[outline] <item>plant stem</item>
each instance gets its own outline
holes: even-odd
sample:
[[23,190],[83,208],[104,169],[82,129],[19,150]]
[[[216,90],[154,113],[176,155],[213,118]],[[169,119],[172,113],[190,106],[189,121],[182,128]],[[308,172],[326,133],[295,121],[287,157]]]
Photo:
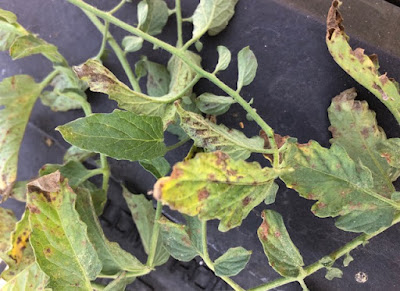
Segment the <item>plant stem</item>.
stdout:
[[[207,222],[205,221],[201,221],[202,242],[202,247],[203,247],[201,256],[203,260],[210,270],[211,269],[215,273],[215,269],[214,264],[210,258],[208,253],[207,234]],[[228,277],[226,276],[219,276],[219,277],[232,287],[235,290],[240,291],[244,291],[244,289],[238,285],[238,284]]]
[[185,22],[193,22],[193,18],[191,17],[187,17],[189,18],[183,18],[182,21]]
[[58,70],[54,70],[48,74],[40,83],[41,90],[45,89],[51,82],[54,78],[56,76],[59,74]]
[[[327,256],[308,266],[304,268],[304,271],[299,278],[282,277],[267,283],[254,288],[247,290],[250,291],[264,291],[272,289],[292,282],[302,280],[306,277],[326,267],[323,263],[325,258],[329,257],[333,262],[353,250],[367,241],[381,233],[389,228],[390,227],[383,228],[373,233],[369,234],[363,234],[357,237],[342,247],[333,252]],[[392,226],[400,222],[400,214],[397,214],[394,219],[391,225]]]
[[113,14],[117,12],[126,2],[126,0],[121,0],[119,4],[109,11],[110,14]]
[[107,159],[107,156],[104,154],[100,154],[101,168],[103,172],[103,178],[102,185],[102,189],[107,193],[109,185],[110,171]]
[[247,112],[252,118],[266,133],[270,141],[271,149],[275,150],[274,155],[278,163],[279,161],[279,155],[274,136],[274,131],[240,95],[240,94],[228,86],[211,73],[206,71],[192,61],[190,57],[188,57],[184,49],[179,49],[144,32],[122,21],[106,12],[100,10],[80,0],[67,0],[72,4],[84,10],[88,11],[133,34],[143,38],[145,40],[165,50],[178,57],[199,75],[209,80],[236,100]]
[[301,286],[303,290],[304,291],[309,291],[309,290],[303,279],[299,280],[298,281]]
[[178,35],[177,46],[178,48],[182,47],[183,43],[182,27],[182,23],[181,4],[181,0],[175,0],[176,17],[177,25],[177,37]]
[[159,234],[159,231],[160,225],[158,222],[162,214],[162,203],[159,201],[157,201],[156,213],[154,218],[154,222],[150,244],[150,248],[148,257],[146,265],[149,267],[153,267],[156,252]]
[[109,22],[107,21],[105,21],[105,24],[103,30],[103,36],[102,41],[99,52],[95,58],[96,60],[101,61],[101,57],[103,56],[105,49],[107,41],[109,26]]
[[[110,33],[108,33],[108,42],[110,46],[113,50],[122,66],[127,76],[132,87],[135,91],[140,93],[141,89],[137,80],[129,64],[123,51]],[[83,11],[100,32],[104,32],[104,26],[97,17],[93,14],[84,10]]]
[[186,138],[172,145],[167,147],[167,151],[170,151],[180,147],[181,146],[191,140],[191,138],[189,137]]

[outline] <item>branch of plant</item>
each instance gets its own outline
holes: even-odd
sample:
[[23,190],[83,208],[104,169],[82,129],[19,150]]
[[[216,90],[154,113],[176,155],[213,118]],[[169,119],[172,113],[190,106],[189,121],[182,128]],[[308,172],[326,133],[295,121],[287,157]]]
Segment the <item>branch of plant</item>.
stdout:
[[400,222],[400,214],[397,214],[394,219],[390,227],[383,228],[373,233],[369,234],[363,234],[357,237],[342,247],[333,252],[327,256],[324,257],[312,264],[304,268],[304,272],[298,277],[282,277],[267,283],[254,288],[247,290],[250,291],[264,291],[279,287],[289,283],[301,280],[322,269],[326,267],[326,264],[323,263],[326,262],[326,258],[330,259],[332,263],[356,248],[361,245],[378,235],[392,226]]
[[96,60],[101,61],[101,59],[105,51],[107,40],[109,28],[109,22],[107,21],[105,21],[105,24],[103,30],[103,36],[100,48],[98,53],[96,57],[95,58]]
[[55,69],[46,76],[40,83],[41,90],[44,90],[59,73],[60,72],[56,69]]
[[186,138],[172,145],[167,147],[167,151],[171,151],[177,148],[178,148],[186,143],[192,139],[189,137]]
[[177,26],[177,38],[178,38],[177,42],[177,46],[178,48],[182,47],[183,43],[182,24],[181,4],[181,0],[175,0],[175,6]]
[[[207,237],[207,221],[201,221],[202,246],[203,248],[201,257],[208,268],[215,272],[215,268],[213,263],[209,256],[208,250]],[[232,287],[234,290],[239,291],[244,291],[244,289],[238,285],[238,284],[228,277],[226,276],[219,276],[219,277]]]
[[279,165],[279,156],[273,130],[249,104],[234,90],[221,81],[213,74],[206,71],[192,61],[187,55],[184,48],[177,48],[146,33],[122,21],[108,13],[100,10],[80,0],[67,0],[72,4],[84,10],[88,11],[105,20],[137,36],[141,37],[145,40],[165,50],[178,57],[199,75],[209,80],[237,101],[252,118],[266,133],[270,141],[271,147],[274,151],[274,161]]
[[114,7],[114,8],[109,11],[110,14],[114,14],[115,13],[121,8],[122,8],[122,7],[126,2],[126,0],[122,0],[121,2],[120,0],[120,3]]
[[157,201],[156,214],[155,212],[154,222],[150,244],[150,248],[149,253],[147,260],[146,266],[151,267],[153,267],[157,246],[159,234],[160,225],[158,222],[161,217],[162,213],[162,203],[159,201]]

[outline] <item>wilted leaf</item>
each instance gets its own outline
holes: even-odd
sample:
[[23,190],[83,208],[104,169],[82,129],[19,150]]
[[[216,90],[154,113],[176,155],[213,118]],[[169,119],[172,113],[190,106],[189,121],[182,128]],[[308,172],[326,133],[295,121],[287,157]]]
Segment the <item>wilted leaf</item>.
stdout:
[[132,275],[136,274],[141,276],[150,270],[137,259],[129,253],[123,250],[117,243],[108,241],[105,236],[101,227],[100,223],[97,218],[97,214],[95,213],[93,203],[91,199],[91,196],[88,190],[79,187],[77,190],[76,210],[82,220],[87,226],[87,235],[94,247],[102,264],[102,268],[101,273],[107,275],[114,275],[122,271],[128,271]]
[[297,190],[302,197],[312,200],[319,200],[312,207],[313,213],[319,217],[332,217],[341,216],[336,222],[336,226],[347,231],[372,233],[383,227],[389,226],[392,222],[395,209],[392,205],[394,202],[375,192],[371,171],[360,163],[356,164],[341,146],[334,144],[329,150],[320,146],[317,142],[311,141],[307,144],[300,145],[291,142],[283,156],[283,165],[286,169],[281,177],[288,187]]
[[35,262],[34,262],[28,266],[23,270],[10,279],[4,286],[3,285],[1,291],[27,291],[44,290],[48,282],[49,277],[43,272]]
[[297,277],[302,269],[304,265],[303,259],[299,251],[292,241],[287,231],[282,218],[280,214],[272,210],[264,210],[262,213],[263,222],[257,232],[259,239],[263,246],[264,252],[268,258],[269,263],[274,270],[284,277]]
[[378,126],[374,112],[368,109],[368,105],[366,101],[357,101],[353,99],[357,96],[354,88],[345,91],[333,99],[332,103],[328,110],[329,118],[332,125],[328,128],[332,133],[331,143],[342,146],[353,161],[359,161],[371,171],[374,183],[374,189],[378,194],[386,197],[390,197],[391,193],[395,191],[392,181],[394,181],[399,177],[400,173],[399,169],[391,167],[388,163],[377,150],[377,146],[381,143],[387,142],[386,136],[383,130]]
[[144,94],[133,91],[127,86],[116,78],[110,71],[97,61],[93,60],[88,60],[87,62],[74,68],[79,78],[89,83],[91,91],[104,93],[108,95],[110,99],[117,101],[119,107],[126,110],[133,112],[140,115],[158,116],[164,119],[164,124],[167,124],[173,120],[175,115],[175,107],[171,104],[166,103],[165,98],[150,97]]
[[18,159],[19,149],[32,108],[42,89],[40,85],[36,83],[30,76],[24,75],[17,75],[12,77],[6,78],[0,83],[0,160],[2,161],[0,164],[0,194],[7,197],[12,188],[12,185],[16,179]]
[[239,91],[241,90],[243,86],[247,86],[248,85],[253,81],[255,77],[257,72],[258,64],[257,60],[254,54],[250,48],[248,47],[244,47],[238,54],[238,76],[237,87]]
[[242,132],[234,129],[229,129],[222,124],[218,125],[206,119],[202,116],[198,114],[184,110],[178,105],[178,113],[181,119],[181,128],[193,139],[196,146],[204,148],[208,151],[212,151],[221,150],[228,154],[235,159],[246,159],[250,156],[252,152],[264,152],[264,142],[262,138],[258,136],[251,138],[246,137]]
[[186,225],[182,225],[174,223],[170,221],[165,218],[161,218],[159,221],[161,234],[166,248],[171,255],[171,256],[180,261],[184,261],[186,262],[190,261],[195,257],[202,254],[203,248],[202,244],[201,223],[197,217],[193,217],[185,216],[187,223]]
[[143,45],[143,38],[135,36],[125,36],[123,40],[122,41],[122,46],[125,52],[129,53],[130,52],[135,52],[141,49]]
[[123,159],[133,161],[163,156],[166,152],[166,148],[163,142],[163,127],[161,119],[155,116],[140,116],[130,112],[116,110],[109,114],[93,114],[87,117],[78,119],[67,124],[57,128],[61,133],[67,142],[78,147],[89,151],[106,154],[106,155],[116,159]]
[[13,42],[10,48],[10,55],[14,60],[26,57],[31,55],[38,54],[42,54],[52,62],[56,64],[68,64],[64,58],[58,51],[57,47],[31,34],[19,37]]
[[71,146],[66,152],[64,155],[63,160],[65,162],[71,161],[72,160],[80,162],[82,162],[95,155],[95,153],[81,149],[75,146]]
[[206,114],[215,115],[221,115],[227,112],[232,104],[236,103],[236,101],[231,97],[219,96],[209,93],[203,93],[202,95],[198,96],[196,100],[196,104],[200,111]]
[[219,151],[212,153],[200,153],[196,155],[194,159],[178,163],[174,166],[170,177],[160,178],[154,186],[154,197],[159,200],[182,213],[192,216],[199,215],[199,218],[207,220],[217,218],[221,220],[219,227],[219,231],[226,231],[241,224],[242,220],[248,215],[251,210],[263,201],[270,192],[267,190],[275,177],[273,170],[266,168],[262,169],[257,162],[249,163],[240,160],[236,161],[232,159],[227,155]]
[[167,4],[162,0],[145,0],[141,2],[145,2],[147,5],[147,9],[142,3],[140,9],[138,8],[139,29],[151,35],[156,35],[161,33],[168,20],[169,15],[168,10]]
[[218,54],[219,56],[217,65],[215,69],[215,72],[221,71],[226,69],[229,65],[231,60],[231,53],[229,50],[229,49],[224,46],[218,46],[217,48]]
[[151,160],[143,160],[139,161],[140,165],[146,170],[152,174],[157,179],[167,175],[169,172],[171,168],[169,162],[163,157],[159,157]]
[[342,278],[343,274],[343,273],[339,268],[335,268],[331,267],[329,268],[327,268],[327,272],[325,276],[326,279],[329,280],[333,280],[335,278]]
[[329,11],[327,19],[327,27],[326,42],[330,52],[336,62],[351,76],[358,82],[365,87],[372,93],[379,98],[392,113],[400,124],[400,96],[398,83],[392,79],[388,78],[386,74],[381,75],[378,70],[379,68],[378,60],[376,55],[368,56],[364,54],[364,49],[358,48],[353,51],[348,42],[349,38],[344,31],[342,23],[342,18],[338,10],[340,1],[333,1],[332,5]]
[[252,252],[247,250],[242,247],[234,247],[236,248],[231,248],[214,262],[215,272],[216,276],[234,276],[240,273],[244,269],[248,262],[251,256]]
[[226,28],[230,20],[233,16],[235,12],[234,10],[238,0],[201,0],[195,11],[193,15],[193,37],[197,37],[207,32],[212,36],[216,35]]
[[29,219],[32,231],[30,241],[35,253],[36,260],[42,270],[51,278],[48,287],[58,290],[71,290],[71,288],[78,288],[82,290],[91,290],[91,286],[90,281],[95,279],[103,267],[96,252],[87,235],[87,226],[80,220],[79,215],[75,208],[76,195],[57,171],[57,172],[40,178],[28,184],[28,207],[30,211]]
[[[123,188],[123,195],[131,212],[134,221],[140,235],[143,246],[146,253],[149,254],[151,242],[152,232],[154,224],[155,210],[151,201],[147,200],[143,195],[136,195],[131,193],[125,188]],[[165,248],[161,237],[158,238],[154,261],[154,266],[162,265],[169,259],[169,255]]]

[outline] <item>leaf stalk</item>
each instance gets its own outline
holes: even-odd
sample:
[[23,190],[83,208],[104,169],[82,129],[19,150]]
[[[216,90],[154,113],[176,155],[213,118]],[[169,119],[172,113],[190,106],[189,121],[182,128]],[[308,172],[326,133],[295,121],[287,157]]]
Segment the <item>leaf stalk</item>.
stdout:
[[149,254],[147,259],[146,266],[151,267],[153,267],[157,246],[159,235],[160,224],[158,222],[161,217],[162,213],[162,203],[159,201],[157,201],[156,211],[154,219],[154,223],[152,231],[152,235],[151,237]]

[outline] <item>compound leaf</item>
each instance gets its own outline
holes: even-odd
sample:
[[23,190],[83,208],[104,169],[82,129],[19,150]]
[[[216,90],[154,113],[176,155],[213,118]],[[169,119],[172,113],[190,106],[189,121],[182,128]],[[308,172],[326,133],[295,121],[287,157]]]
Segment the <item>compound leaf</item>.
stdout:
[[336,223],[339,228],[349,231],[371,233],[391,224],[396,207],[395,202],[375,192],[371,171],[360,163],[358,164],[350,158],[346,151],[340,146],[334,143],[329,150],[320,146],[317,142],[311,141],[307,144],[296,144],[292,142],[288,144],[288,148],[283,156],[283,166],[287,169],[282,173],[281,177],[288,187],[297,190],[302,197],[319,201],[312,206],[313,213],[319,217],[332,217],[341,216]]
[[271,210],[264,210],[262,213],[263,222],[257,232],[259,239],[262,244],[265,253],[272,268],[284,277],[297,277],[301,271],[304,264],[303,259],[299,251],[292,241],[286,229],[281,215],[275,211]]
[[214,262],[215,272],[216,276],[234,276],[240,273],[244,269],[248,262],[251,256],[252,252],[247,250],[242,247],[234,247],[236,248],[231,248]]
[[273,170],[266,168],[262,169],[258,163],[248,163],[244,161],[235,161],[221,151],[210,153],[200,153],[196,155],[194,159],[178,163],[174,166],[171,176],[159,179],[154,187],[154,197],[159,200],[182,213],[192,216],[199,215],[200,219],[208,220],[217,218],[221,220],[219,230],[224,232],[234,227],[239,226],[244,218],[248,215],[251,210],[263,201],[270,192],[268,189],[275,177]]
[[255,77],[257,72],[258,64],[256,57],[252,51],[249,47],[244,47],[238,54],[238,76],[237,87],[239,91],[241,90],[243,86],[247,86],[248,85],[253,81]]
[[166,151],[166,147],[163,141],[163,126],[161,118],[154,116],[141,116],[125,111],[115,110],[109,114],[93,114],[87,117],[78,119],[67,124],[57,128],[61,133],[67,142],[78,147],[89,151],[106,154],[106,155],[116,159],[123,159],[133,161],[163,156]]
[[33,80],[30,76],[24,75],[17,75],[12,77],[6,78],[0,83],[0,169],[0,194],[4,195],[3,199],[7,197],[11,190],[12,186],[16,179],[19,150],[25,130],[31,111],[36,100],[40,94],[42,87]]
[[202,35],[207,32],[212,36],[219,34],[223,30],[224,30],[233,16],[235,12],[235,7],[238,1],[239,0],[201,0],[195,11],[193,15],[193,38],[198,37]]
[[344,31],[342,23],[343,20],[338,10],[341,1],[333,1],[327,17],[327,28],[326,41],[329,51],[336,62],[352,77],[377,97],[390,110],[400,124],[400,96],[398,83],[392,79],[388,78],[386,74],[381,75],[378,70],[379,68],[378,60],[376,55],[368,56],[364,54],[364,49],[358,48],[353,51],[348,42],[349,38]]
[[30,241],[35,254],[36,260],[40,267],[50,278],[48,287],[58,290],[71,290],[71,288],[78,290],[92,290],[90,281],[95,279],[101,270],[102,266],[95,249],[89,239],[87,233],[87,227],[81,220],[78,213],[75,209],[75,204],[77,196],[68,185],[67,180],[64,180],[58,170],[57,172],[44,176],[28,184],[28,201],[27,205],[30,211],[29,220],[32,231]]
[[[154,224],[155,210],[151,201],[146,199],[143,195],[136,195],[131,193],[125,188],[123,188],[123,195],[131,212],[132,217],[139,232],[144,249],[147,254],[149,254],[151,242],[152,232]],[[154,261],[154,266],[158,266],[163,264],[169,259],[169,255],[164,246],[162,239],[158,239],[156,251]]]
[[181,119],[181,128],[193,139],[196,146],[201,147],[209,151],[221,150],[228,154],[235,159],[246,159],[250,156],[252,152],[259,152],[264,150],[264,140],[259,136],[251,138],[246,137],[242,132],[234,129],[229,129],[222,124],[218,125],[206,119],[202,116],[198,114],[184,110],[179,106],[176,108]]

